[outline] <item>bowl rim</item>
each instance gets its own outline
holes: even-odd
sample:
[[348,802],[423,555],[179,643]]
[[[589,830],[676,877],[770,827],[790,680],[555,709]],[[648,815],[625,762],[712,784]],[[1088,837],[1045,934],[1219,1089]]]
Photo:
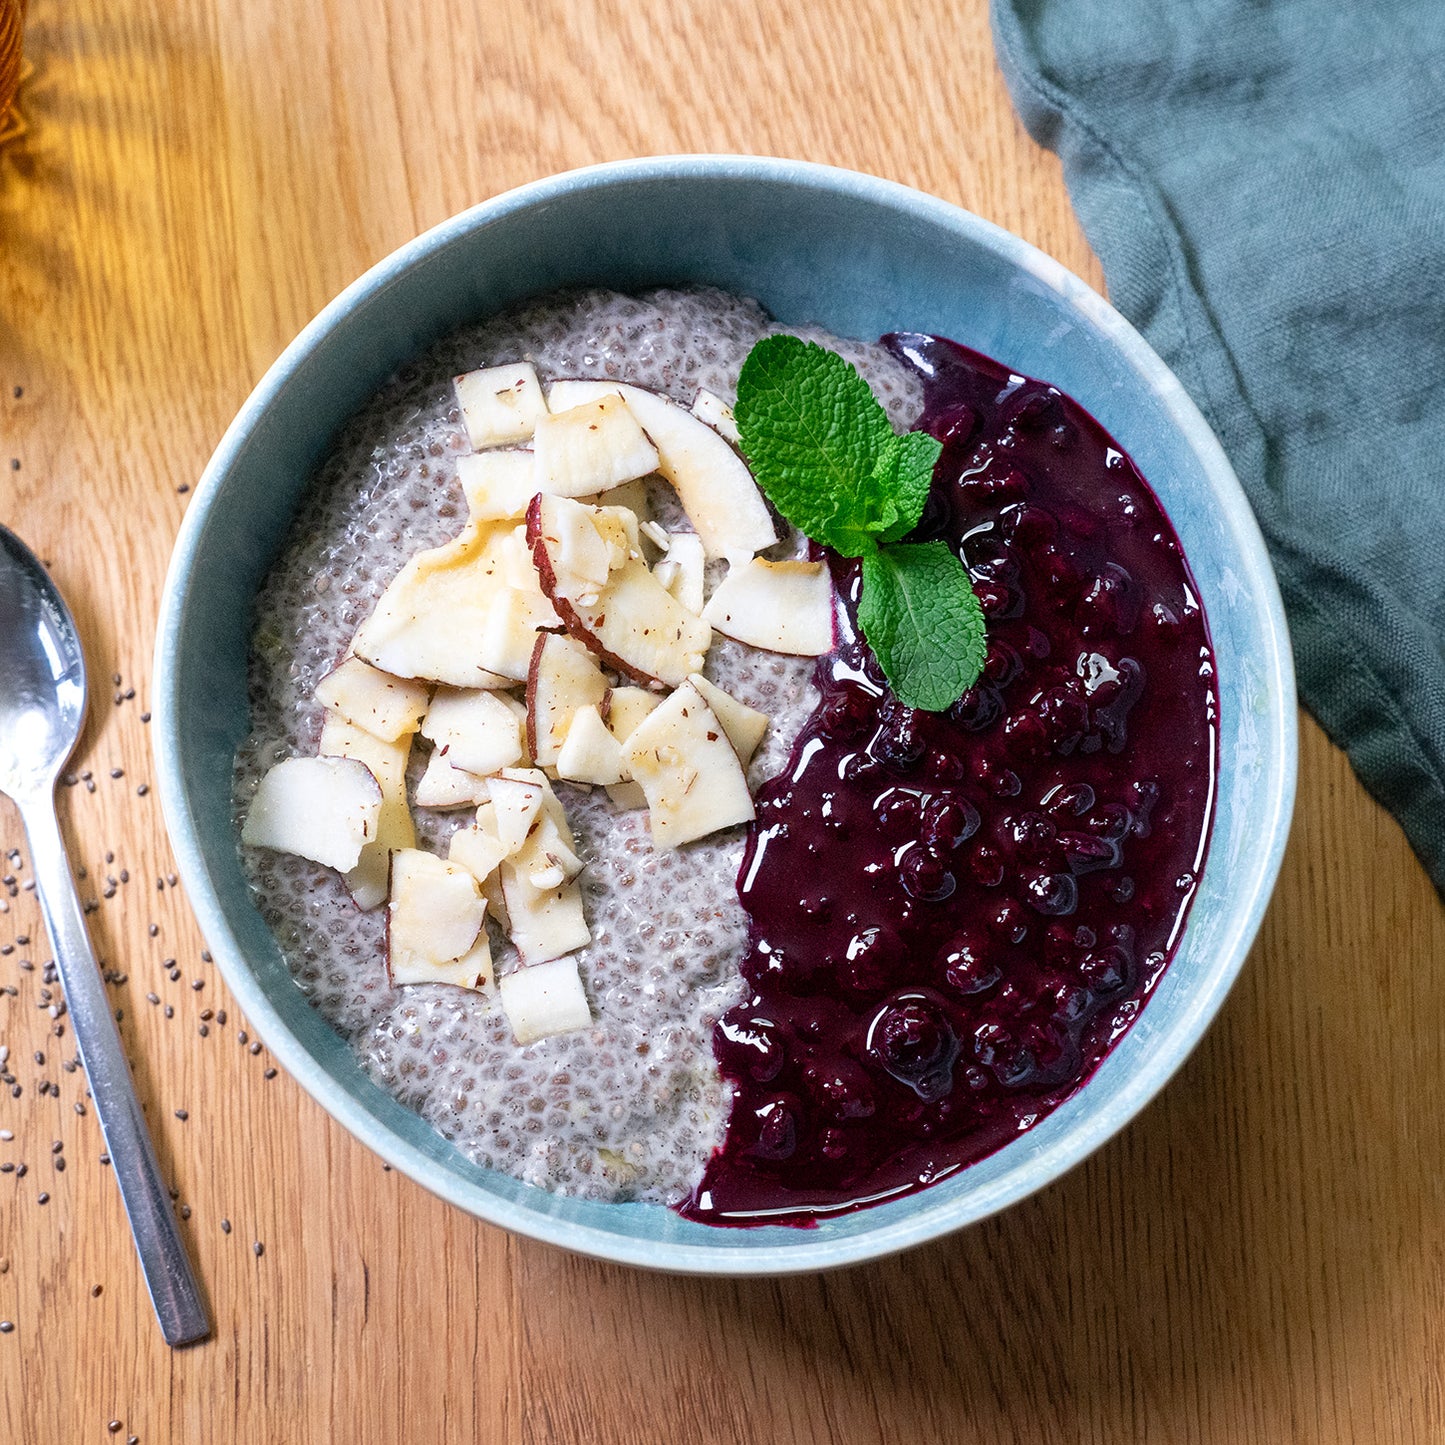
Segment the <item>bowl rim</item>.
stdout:
[[[1254,514],[1219,441],[1178,380],[1134,327],[1082,279],[1026,241],[963,208],[894,181],[817,163],[758,156],[694,154],[653,156],[601,163],[548,176],[501,193],[434,226],[377,262],[318,313],[270,366],[236,414],[199,479],[177,535],[160,605],[154,661],[153,742],[163,815],[190,903],[234,999],[277,1060],[330,1115],[386,1162],[438,1196],[491,1224],[595,1258],[668,1272],[746,1277],[811,1272],[894,1254],[982,1220],[1054,1182],[1121,1130],[1153,1099],[1193,1051],[1241,970],[1278,876],[1291,819],[1297,776],[1297,726],[1294,672],[1282,599]],[[190,565],[220,489],[261,417],[307,358],[352,312],[420,263],[479,227],[580,190],[678,179],[796,184],[884,207],[926,226],[943,227],[1020,267],[1083,313],[1148,382],[1216,488],[1238,500],[1232,520],[1241,536],[1269,652],[1261,660],[1271,708],[1265,731],[1277,765],[1255,802],[1255,826],[1270,838],[1251,888],[1235,905],[1212,968],[1155,1049],[1111,1097],[1109,1109],[1081,1117],[1066,1135],[1035,1156],[1027,1173],[1015,1171],[968,1201],[922,1202],[905,1219],[837,1239],[799,1230],[797,1244],[751,1246],[734,1238],[724,1247],[652,1239],[561,1219],[531,1205],[484,1192],[396,1134],[329,1074],[282,1018],[252,971],[211,880],[198,828],[182,787],[177,658]]]

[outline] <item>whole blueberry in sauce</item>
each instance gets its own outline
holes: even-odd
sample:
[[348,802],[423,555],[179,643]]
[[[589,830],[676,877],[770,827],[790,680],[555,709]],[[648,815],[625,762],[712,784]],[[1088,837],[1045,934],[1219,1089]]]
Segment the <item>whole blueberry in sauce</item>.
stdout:
[[1211,816],[1217,711],[1208,628],[1176,535],[1144,478],[1098,423],[1065,395],[946,339],[909,334],[884,339],[922,377],[927,405],[919,424],[944,444],[922,521],[910,540],[946,540],[968,566],[988,620],[988,657],[978,683],[946,713],[915,712],[894,698],[856,629],[857,564],[829,558],[847,613],[835,652],[819,662],[820,705],[796,742],[791,765],[764,787],[739,875],[740,897],[751,923],[744,998],[718,1023],[714,1051],[734,1094],[728,1133],[682,1213],[711,1223],[800,1223],[919,1189],[987,1156],[1049,1113],[1088,1078],[1135,1017],[1174,951],[1203,863]]

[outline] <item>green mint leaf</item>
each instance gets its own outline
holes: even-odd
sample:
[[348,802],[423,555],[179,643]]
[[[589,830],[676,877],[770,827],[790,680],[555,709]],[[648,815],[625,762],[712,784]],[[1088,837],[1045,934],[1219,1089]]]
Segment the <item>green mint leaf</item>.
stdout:
[[763,491],[786,519],[806,535],[849,557],[863,554],[872,535],[893,528],[901,519],[886,466],[882,479],[877,474],[878,458],[897,441],[886,414],[857,370],[835,353],[789,334],[759,340],[746,359],[739,378],[735,415],[743,450]]
[[886,484],[893,497],[898,517],[882,534],[880,540],[884,542],[898,541],[918,524],[929,494],[934,469],[942,450],[942,444],[925,432],[910,432],[893,438],[875,465],[875,474],[886,469]]
[[887,545],[863,556],[863,585],[858,616],[862,630],[895,694],[908,706],[937,712],[950,706],[977,680],[985,657],[984,617],[965,568],[944,542]]

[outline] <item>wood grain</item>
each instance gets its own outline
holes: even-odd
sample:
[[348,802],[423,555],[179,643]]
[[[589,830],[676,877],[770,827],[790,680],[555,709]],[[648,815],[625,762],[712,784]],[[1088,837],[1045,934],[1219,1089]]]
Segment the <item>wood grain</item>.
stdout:
[[40,549],[76,607],[97,685],[95,709],[63,808],[103,956],[145,1101],[219,1325],[213,1342],[171,1355],[155,1331],[80,1075],[44,992],[44,947],[14,812],[0,804],[0,846],[22,850],[0,895],[0,1031],[20,1093],[0,1092],[0,1161],[28,1166],[0,1175],[0,1384],[0,1434],[12,1441],[828,1442],[1423,1441],[1445,1436],[1445,1127],[1442,1123],[1445,915],[1401,837],[1313,726],[1304,728],[1299,812],[1278,893],[1244,977],[1196,1055],[1139,1121],[1072,1175],[1002,1217],[909,1256],[825,1278],[728,1284],[661,1278],[585,1262],[478,1225],[382,1167],[249,1045],[177,887],[154,792],[145,715],[157,594],[188,491],[231,415],[280,347],[346,282],[420,229],[514,183],[600,159],[673,151],[745,151],[829,161],[913,183],[1013,228],[1098,284],[1099,272],[1072,219],[1056,163],[1021,134],[995,69],[983,2],[680,0],[314,0],[304,8],[269,0],[34,0],[28,28],[27,138],[0,154],[0,516]]

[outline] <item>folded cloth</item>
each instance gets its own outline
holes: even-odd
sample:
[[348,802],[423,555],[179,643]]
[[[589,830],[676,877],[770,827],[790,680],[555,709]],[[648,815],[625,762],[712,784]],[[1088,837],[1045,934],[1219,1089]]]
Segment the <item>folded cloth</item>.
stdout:
[[997,51],[1015,103],[1034,138],[1058,152],[1079,218],[1104,267],[1112,299],[1175,371],[1214,427],[1245,486],[1271,551],[1291,623],[1301,696],[1373,793],[1399,820],[1438,888],[1445,894],[1445,0],[1185,0],[992,0]]

